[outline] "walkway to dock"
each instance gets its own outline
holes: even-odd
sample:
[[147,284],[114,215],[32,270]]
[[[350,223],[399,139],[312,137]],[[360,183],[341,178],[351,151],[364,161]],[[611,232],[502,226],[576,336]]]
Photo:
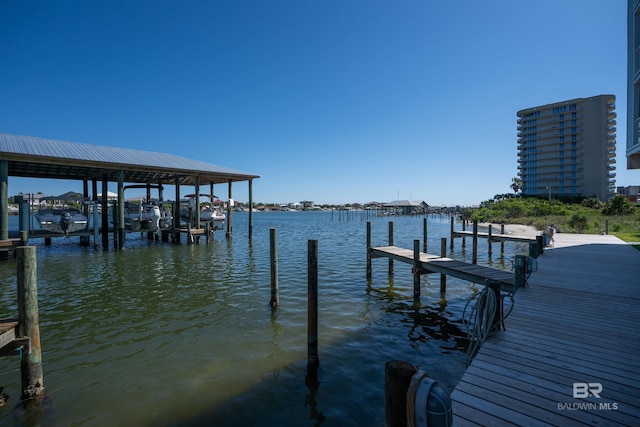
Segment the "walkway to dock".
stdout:
[[506,321],[506,331],[498,331],[485,342],[452,394],[455,426],[509,426],[640,425],[640,252],[613,236],[555,234],[555,247],[546,249],[538,259],[538,269],[529,280],[529,287],[520,289],[516,295],[514,310]]

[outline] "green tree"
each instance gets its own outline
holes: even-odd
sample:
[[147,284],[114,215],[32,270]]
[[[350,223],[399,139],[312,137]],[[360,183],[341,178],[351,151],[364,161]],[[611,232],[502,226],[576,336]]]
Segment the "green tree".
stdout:
[[523,183],[521,179],[517,177],[513,177],[515,178],[512,178],[512,183],[510,184],[510,188],[513,190],[515,195],[517,196],[518,192],[521,190]]
[[636,208],[622,195],[617,195],[608,201],[605,205],[602,211],[602,215],[627,215],[635,213]]

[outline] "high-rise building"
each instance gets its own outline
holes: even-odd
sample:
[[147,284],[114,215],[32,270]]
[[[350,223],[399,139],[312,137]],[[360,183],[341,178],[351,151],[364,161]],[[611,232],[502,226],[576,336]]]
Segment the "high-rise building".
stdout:
[[615,182],[616,128],[615,95],[600,95],[587,98],[581,98],[525,109],[517,112],[518,120],[518,174],[522,182],[522,194],[526,196],[571,196],[596,197],[602,201],[608,200],[616,192]]
[[628,0],[628,25],[627,29],[628,41],[628,59],[627,116],[627,142],[626,147],[627,169],[640,169],[640,0]]

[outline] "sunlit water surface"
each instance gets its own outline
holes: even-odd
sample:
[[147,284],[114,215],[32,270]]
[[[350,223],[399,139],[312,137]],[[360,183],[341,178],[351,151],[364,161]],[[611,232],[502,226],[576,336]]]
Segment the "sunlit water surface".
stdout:
[[[387,276],[387,259],[374,259],[372,282],[366,280],[366,221],[372,221],[373,245],[387,245],[388,221],[394,221],[395,245],[409,248],[423,236],[423,217],[369,217],[360,212],[347,217],[329,212],[254,213],[253,239],[247,239],[247,213],[233,214],[233,237],[228,240],[220,230],[209,244],[181,245],[149,241],[136,234],[129,234],[123,251],[80,247],[77,238],[54,239],[51,247],[36,239],[38,263],[38,290],[44,378],[46,397],[39,413],[25,413],[20,404],[20,365],[18,357],[0,358],[0,384],[11,399],[0,411],[0,426],[165,426],[236,425],[355,426],[384,424],[384,364],[390,360],[405,360],[428,372],[449,393],[464,371],[467,341],[460,317],[468,298],[478,289],[470,283],[449,279],[446,302],[440,302],[440,276],[423,276],[420,302],[414,302],[411,265],[396,263],[394,278]],[[319,240],[319,368],[317,382],[307,381],[307,240]],[[16,317],[16,261],[0,262],[0,316]],[[514,257],[529,250],[524,245],[507,243],[503,259],[497,243],[492,259],[488,259],[486,241],[481,240],[478,263],[508,270]],[[280,307],[273,312],[270,307],[270,275],[269,228],[277,229]],[[448,217],[428,217],[429,253],[440,253],[440,237],[449,237]],[[471,262],[470,241],[464,251],[458,238],[451,257]]]

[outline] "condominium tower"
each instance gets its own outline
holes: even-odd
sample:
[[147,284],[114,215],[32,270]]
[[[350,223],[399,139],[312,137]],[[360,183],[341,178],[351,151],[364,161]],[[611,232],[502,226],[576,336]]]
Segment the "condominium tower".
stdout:
[[521,110],[517,112],[518,120],[518,174],[522,182],[522,194],[526,196],[541,196],[545,197],[558,196],[596,197],[602,201],[608,200],[615,192],[615,129],[615,95],[600,95],[588,98],[580,98]]
[[627,91],[627,142],[626,147],[627,169],[640,169],[640,0],[628,0],[628,24],[627,28],[628,44],[628,54],[627,58],[628,62]]

